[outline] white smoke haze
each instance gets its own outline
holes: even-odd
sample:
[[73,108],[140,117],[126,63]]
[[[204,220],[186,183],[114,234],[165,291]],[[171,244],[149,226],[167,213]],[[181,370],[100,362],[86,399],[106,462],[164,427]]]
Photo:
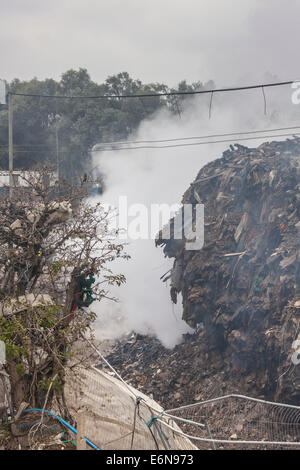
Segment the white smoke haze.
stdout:
[[[113,289],[113,293],[120,301],[117,303],[104,300],[93,305],[93,309],[98,315],[96,330],[99,339],[114,339],[132,331],[157,337],[166,347],[171,348],[180,342],[183,334],[192,331],[181,318],[182,310],[180,297],[176,306],[171,303],[168,286],[159,278],[172,267],[173,260],[164,258],[162,248],[155,248],[154,239],[129,241],[126,251],[131,255],[131,261],[122,260],[113,263],[113,270],[124,274],[128,282],[120,288]],[[119,196],[128,196],[128,205],[140,203],[150,208],[150,204],[157,203],[177,204],[181,202],[182,195],[196,176],[201,167],[207,163],[222,156],[222,152],[239,139],[233,137],[231,142],[161,149],[125,150],[93,153],[94,163],[105,174],[106,190],[99,200],[117,207]],[[127,140],[153,140],[247,131],[279,127],[296,126],[300,108],[291,103],[292,89],[288,86],[278,89],[265,89],[267,104],[267,115],[264,114],[264,101],[261,89],[244,92],[217,94],[213,96],[211,119],[209,119],[209,109],[210,95],[203,95],[187,100],[181,110],[181,117],[172,115],[165,110],[142,122],[136,133]],[[244,145],[254,147],[267,140],[275,140],[271,137],[239,142]],[[273,133],[265,131],[264,136],[287,133],[292,131],[284,131]],[[284,136],[276,139],[283,140]]]

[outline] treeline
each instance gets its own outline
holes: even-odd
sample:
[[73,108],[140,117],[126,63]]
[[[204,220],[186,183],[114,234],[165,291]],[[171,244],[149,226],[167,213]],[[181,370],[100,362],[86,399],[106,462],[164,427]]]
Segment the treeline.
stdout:
[[[126,139],[129,134],[136,129],[143,119],[150,116],[162,107],[167,107],[171,112],[180,113],[181,102],[187,97],[151,97],[131,99],[108,98],[103,100],[89,99],[55,99],[36,97],[13,96],[14,165],[15,169],[30,169],[41,163],[48,162],[55,166],[59,161],[59,169],[62,177],[75,180],[90,168],[90,151],[94,144],[107,141]],[[173,90],[160,83],[143,84],[140,80],[133,80],[126,71],[107,78],[103,84],[98,84],[92,81],[86,69],[70,70],[64,73],[59,82],[52,79],[39,80],[35,78],[29,81],[14,80],[7,86],[11,92],[28,94],[77,96],[120,95],[169,92]],[[0,169],[8,169],[8,125],[7,106],[0,108]],[[200,82],[189,84],[182,80],[176,88],[182,91],[201,90],[204,85]],[[213,88],[213,82],[205,85]]]

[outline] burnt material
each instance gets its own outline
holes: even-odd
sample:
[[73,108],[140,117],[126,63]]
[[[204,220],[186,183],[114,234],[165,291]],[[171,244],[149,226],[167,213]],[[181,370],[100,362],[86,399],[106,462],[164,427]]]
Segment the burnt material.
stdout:
[[292,362],[293,343],[298,337],[298,325],[300,317],[300,207],[300,140],[296,138],[281,142],[265,143],[254,149],[236,145],[224,152],[221,158],[203,167],[183,197],[182,203],[196,204],[201,201],[205,207],[205,246],[199,251],[186,251],[185,241],[157,239],[157,244],[162,245],[166,256],[176,258],[171,275],[171,299],[176,302],[177,293],[181,292],[183,300],[183,319],[194,328],[202,326],[210,350],[214,349],[224,357],[224,367],[247,377],[256,375],[257,394],[272,396],[290,402],[300,399],[300,367]]

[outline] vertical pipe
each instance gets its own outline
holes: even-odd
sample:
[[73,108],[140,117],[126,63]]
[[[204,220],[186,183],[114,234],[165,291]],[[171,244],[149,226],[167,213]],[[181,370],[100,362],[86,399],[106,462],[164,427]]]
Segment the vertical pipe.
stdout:
[[56,144],[56,158],[57,176],[59,182],[60,180],[60,165],[59,148],[58,132],[57,123],[57,117],[56,115],[55,122],[55,126]]

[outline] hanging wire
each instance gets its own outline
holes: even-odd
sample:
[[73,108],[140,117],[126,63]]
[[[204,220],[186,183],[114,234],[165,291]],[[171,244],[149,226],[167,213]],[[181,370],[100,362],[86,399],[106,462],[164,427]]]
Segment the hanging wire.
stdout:
[[[82,96],[56,95],[48,95],[11,92],[11,95],[20,96],[40,97],[45,98],[71,99],[105,99],[103,100],[111,99],[151,97],[175,96],[186,95],[191,95],[204,94],[211,93],[212,90],[194,90],[192,91],[168,91],[160,93],[135,94],[117,95],[108,95]],[[264,87],[275,87],[282,86],[291,85],[297,80],[288,80],[290,81],[261,84],[256,84],[248,86],[244,86],[224,88],[214,89],[213,92],[225,92],[240,91],[259,88]]]
[[264,113],[266,116],[267,112],[267,104],[266,97],[265,93],[264,86],[261,87],[264,100]]
[[211,119],[212,106],[213,96],[214,91],[212,89],[210,98],[209,111],[209,119]]

